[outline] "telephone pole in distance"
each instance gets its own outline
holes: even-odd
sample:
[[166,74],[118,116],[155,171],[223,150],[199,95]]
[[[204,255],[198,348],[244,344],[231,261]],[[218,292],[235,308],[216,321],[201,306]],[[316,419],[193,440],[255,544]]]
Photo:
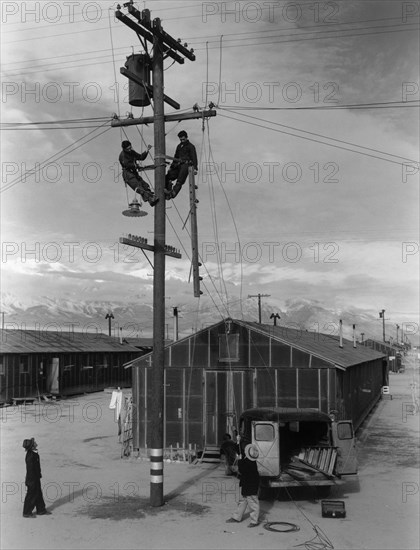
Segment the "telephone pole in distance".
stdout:
[[272,295],[264,294],[260,294],[260,293],[256,295],[248,295],[248,299],[249,298],[257,297],[258,299],[259,320],[259,324],[263,323],[262,322],[261,313],[261,298],[264,297],[269,297]]

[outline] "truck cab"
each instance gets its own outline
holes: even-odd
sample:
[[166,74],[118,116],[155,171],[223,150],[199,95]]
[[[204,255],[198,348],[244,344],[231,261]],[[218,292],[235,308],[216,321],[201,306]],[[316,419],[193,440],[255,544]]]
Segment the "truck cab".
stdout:
[[261,488],[272,488],[306,486],[312,486],[322,488],[319,492],[326,496],[330,487],[343,482],[343,476],[357,474],[357,462],[354,431],[351,421],[335,421],[327,414],[316,409],[305,408],[272,408],[265,407],[245,410],[242,414],[239,423],[239,433],[242,447],[250,443],[254,445],[258,451],[257,465],[260,476]]

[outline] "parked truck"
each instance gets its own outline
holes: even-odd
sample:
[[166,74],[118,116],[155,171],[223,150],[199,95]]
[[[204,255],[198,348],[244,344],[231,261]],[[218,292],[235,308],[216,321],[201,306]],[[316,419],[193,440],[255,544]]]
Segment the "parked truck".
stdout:
[[286,487],[309,486],[316,487],[318,496],[323,497],[327,496],[332,485],[343,484],[343,476],[357,474],[357,462],[354,431],[351,421],[335,421],[332,416],[313,408],[262,408],[249,409],[243,412],[239,421],[239,433],[242,449],[247,443],[252,443],[258,451],[257,465],[260,476],[261,498],[268,497],[270,489]]

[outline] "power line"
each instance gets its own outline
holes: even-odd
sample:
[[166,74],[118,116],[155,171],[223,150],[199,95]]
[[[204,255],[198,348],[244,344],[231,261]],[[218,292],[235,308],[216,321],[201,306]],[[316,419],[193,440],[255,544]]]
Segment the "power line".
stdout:
[[[111,125],[102,132],[97,135],[92,137],[87,141],[76,146],[77,143],[85,139],[93,133],[96,129],[91,131],[87,135],[83,136],[69,145],[62,149],[57,153],[54,154],[43,162],[39,164],[38,168],[34,170],[29,170],[17,178],[8,183],[0,189],[0,194],[10,189],[15,185],[25,180],[29,176],[34,174],[45,168],[51,162],[55,162],[60,159],[67,155],[67,154],[76,150],[82,146],[97,138],[111,129]],[[69,149],[69,151],[65,150]]]
[[[2,65],[5,66],[17,63],[26,63],[43,60],[54,59],[58,57],[70,57],[74,55],[84,55],[94,53],[100,53],[105,51],[109,51],[109,49],[103,49],[99,50],[92,50],[83,52],[76,54],[68,54],[43,58],[11,62]],[[384,18],[379,19],[334,23],[334,26],[346,25],[393,20],[401,21],[400,18]],[[231,37],[247,35],[272,33],[274,31],[270,30],[247,31],[239,33],[224,33],[223,37]],[[220,41],[220,35],[210,35],[206,36],[190,37],[187,36],[182,39],[189,41],[199,39],[199,44],[203,43],[203,40],[207,40],[210,38],[215,38],[215,42]],[[320,29],[318,25],[300,27],[299,31],[314,28]],[[361,29],[378,28],[388,28],[385,26],[374,26],[370,27],[361,27]],[[280,29],[280,32],[297,30],[293,27],[284,29]],[[417,23],[404,23],[403,29],[408,25],[413,25]],[[126,49],[128,46],[116,48],[116,50]],[[3,31],[3,34],[10,32],[17,32],[15,31]],[[31,28],[33,29],[46,28],[47,26],[43,27]],[[328,32],[335,32],[332,29],[328,29]],[[341,32],[339,28],[336,32]],[[21,29],[25,31],[30,29]],[[89,32],[89,30],[85,30],[84,32]],[[387,27],[395,26],[394,24]],[[313,34],[311,32],[305,34]]]
[[[264,129],[281,133],[295,137],[326,145],[332,147],[356,153],[375,158],[396,164],[401,165],[402,161],[417,163],[417,161],[375,149],[358,145],[350,142],[333,138],[314,132],[305,131],[278,123],[269,121],[248,115],[242,115],[259,121],[290,129],[296,132],[302,132],[320,138],[328,139],[329,140],[365,150],[375,152],[392,157],[400,159],[399,162],[390,159],[367,153],[367,152],[345,147],[313,138],[296,134],[275,128],[271,128],[265,125],[228,116],[222,112],[220,116],[233,120],[259,127]],[[228,111],[237,114],[240,114],[233,111]]]
[[[392,32],[413,31],[418,31],[420,27],[412,28],[406,28],[417,23],[406,23],[402,25],[396,25],[368,27],[363,27],[359,30],[370,29],[389,29],[396,26],[400,26],[400,28],[395,30],[387,30],[379,32],[372,32],[357,34],[342,34],[343,29],[333,30],[311,31],[308,33],[297,33],[289,35],[277,35],[281,40],[278,40],[269,42],[263,41],[246,44],[233,44],[223,46],[226,48],[265,45],[281,43],[295,42],[311,40],[329,38],[338,38],[365,36]],[[260,40],[260,38],[244,37],[246,38],[225,38],[229,36],[241,35],[245,33],[227,33],[224,37],[225,42],[243,42],[249,40]],[[216,40],[205,44],[202,48],[194,48],[200,50],[207,48],[209,44],[216,44],[211,50],[219,46],[220,36]],[[327,33],[334,33],[342,33],[337,36],[323,36]],[[31,74],[38,71],[31,71],[24,73],[17,73],[10,75],[13,76],[20,74]],[[203,40],[198,41],[189,45],[204,44]],[[307,37],[308,34],[324,34],[320,36]],[[73,33],[65,33],[70,35],[89,31],[76,31]],[[71,54],[74,55],[83,55],[90,52],[84,52],[79,54]],[[356,30],[354,29],[344,29],[344,32]],[[293,40],[282,40],[291,36]],[[87,61],[91,59],[99,59],[98,58],[88,58],[82,61]],[[49,35],[52,37],[59,36],[63,36],[63,34],[58,35]],[[275,38],[276,36],[262,37],[263,38]],[[71,63],[75,60],[70,60],[64,63]],[[107,27],[102,28],[93,30],[102,30]],[[274,32],[272,31],[260,31],[263,32]],[[106,60],[100,63],[107,63]],[[44,36],[38,38],[48,38]],[[107,51],[107,49],[97,51]],[[298,38],[304,36],[307,38]],[[185,40],[189,40],[187,37]]]
[[420,107],[419,100],[409,100],[407,101],[395,101],[371,103],[349,104],[312,106],[304,107],[259,107],[228,105],[224,105],[220,108],[231,109],[237,111],[242,111],[246,110],[253,111],[266,111],[309,110],[327,110],[350,109],[348,110],[357,109],[370,109],[393,108]]

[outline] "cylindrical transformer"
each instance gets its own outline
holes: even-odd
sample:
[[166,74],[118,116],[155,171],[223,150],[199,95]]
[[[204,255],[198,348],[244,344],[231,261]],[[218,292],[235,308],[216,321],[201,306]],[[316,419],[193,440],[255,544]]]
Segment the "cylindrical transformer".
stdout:
[[[150,76],[151,72],[150,67],[150,57],[145,54],[133,54],[127,58],[125,65],[127,69],[141,79],[145,84],[150,85]],[[142,107],[150,105],[150,100],[145,87],[129,79],[129,103],[131,106]]]

